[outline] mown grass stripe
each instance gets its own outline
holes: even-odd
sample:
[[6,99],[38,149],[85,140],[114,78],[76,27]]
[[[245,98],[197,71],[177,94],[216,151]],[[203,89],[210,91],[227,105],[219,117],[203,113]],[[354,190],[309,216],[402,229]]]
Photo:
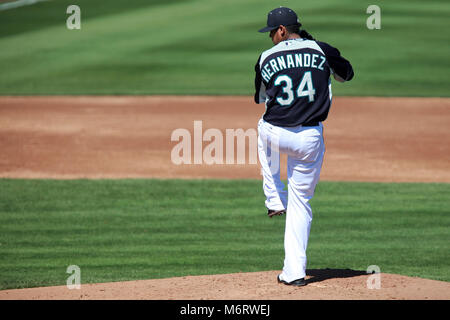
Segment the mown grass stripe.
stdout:
[[[284,255],[283,244],[284,218],[267,219],[260,180],[166,180],[162,179],[86,180],[40,180],[0,179],[0,289],[66,284],[66,268],[73,264],[81,266],[83,283],[145,279],[177,276],[281,269]],[[319,183],[312,203],[314,215],[308,251],[308,268],[348,268],[364,270],[370,265],[376,264],[385,272],[450,281],[450,249],[450,184],[410,183],[389,184],[383,183],[323,182]]]

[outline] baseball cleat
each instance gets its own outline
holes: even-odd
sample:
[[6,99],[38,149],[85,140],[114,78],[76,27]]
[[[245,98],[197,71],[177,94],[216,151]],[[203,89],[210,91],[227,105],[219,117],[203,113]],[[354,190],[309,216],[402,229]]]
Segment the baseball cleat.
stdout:
[[277,215],[282,215],[286,213],[286,209],[278,210],[271,210],[269,208],[267,215],[268,213],[268,217],[272,218],[270,217]]
[[286,285],[299,286],[305,286],[306,284],[306,282],[304,278],[298,279],[291,282],[288,282],[280,279],[280,277],[278,274],[277,279],[278,283],[282,283]]

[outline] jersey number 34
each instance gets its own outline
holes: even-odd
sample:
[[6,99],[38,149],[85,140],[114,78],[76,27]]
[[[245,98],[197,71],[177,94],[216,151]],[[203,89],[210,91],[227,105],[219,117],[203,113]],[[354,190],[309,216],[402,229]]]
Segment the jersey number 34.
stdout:
[[295,93],[299,97],[308,97],[310,103],[314,101],[315,91],[312,80],[311,71],[304,72],[304,74],[296,91],[294,93],[292,79],[287,75],[279,75],[276,79],[274,83],[275,87],[276,86],[282,85],[282,90],[286,97],[279,97],[275,100],[282,106],[287,106],[291,105],[295,97]]

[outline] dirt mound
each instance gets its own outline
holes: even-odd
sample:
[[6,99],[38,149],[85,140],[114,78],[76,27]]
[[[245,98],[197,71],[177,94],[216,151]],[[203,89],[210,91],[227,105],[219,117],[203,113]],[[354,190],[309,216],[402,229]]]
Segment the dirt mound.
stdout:
[[68,299],[95,300],[138,300],[142,299],[149,300],[260,300],[345,300],[364,299],[375,300],[406,299],[423,300],[428,299],[439,300],[450,299],[450,283],[383,273],[376,275],[380,277],[380,288],[369,289],[366,283],[376,284],[368,278],[375,275],[367,275],[365,271],[324,269],[325,270],[308,270],[306,279],[308,284],[304,287],[292,287],[277,283],[276,278],[278,271],[178,277],[172,278],[81,285],[81,289],[75,289],[69,290],[66,286],[20,289],[0,291],[0,300],[10,299],[21,300],[64,300]]

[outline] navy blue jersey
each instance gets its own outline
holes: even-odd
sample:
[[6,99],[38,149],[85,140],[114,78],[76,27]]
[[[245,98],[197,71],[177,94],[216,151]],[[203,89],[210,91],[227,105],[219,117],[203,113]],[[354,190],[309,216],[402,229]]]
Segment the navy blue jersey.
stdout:
[[266,113],[262,116],[264,120],[274,125],[287,127],[308,124],[323,121],[327,118],[332,99],[330,74],[334,72],[345,81],[351,80],[354,74],[351,64],[341,56],[339,50],[323,42],[298,38],[283,41],[261,54],[255,67],[255,103],[266,103]]

